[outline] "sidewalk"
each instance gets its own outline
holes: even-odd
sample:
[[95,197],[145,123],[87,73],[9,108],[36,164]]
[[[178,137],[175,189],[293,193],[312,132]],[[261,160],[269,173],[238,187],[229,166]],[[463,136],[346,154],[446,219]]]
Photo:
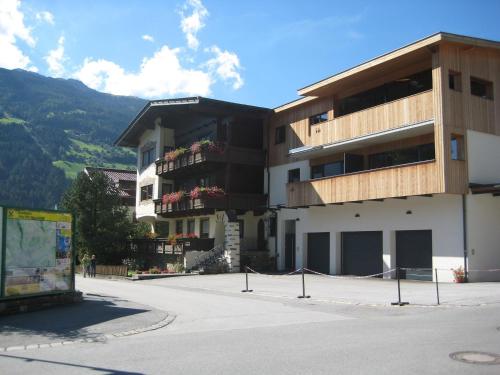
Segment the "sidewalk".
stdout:
[[26,346],[35,347],[42,347],[55,346],[77,342],[103,340],[113,337],[127,335],[156,328],[168,319],[167,313],[111,296],[105,296],[85,294],[83,302],[76,304],[56,307],[44,310],[21,314],[0,317],[0,351],[5,350],[25,349]]

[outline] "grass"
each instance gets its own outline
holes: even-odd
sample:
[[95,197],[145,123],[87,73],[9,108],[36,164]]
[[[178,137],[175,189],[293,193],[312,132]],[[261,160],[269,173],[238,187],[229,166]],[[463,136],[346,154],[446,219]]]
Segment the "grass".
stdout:
[[0,118],[0,124],[8,124],[23,125],[27,122],[21,119],[8,117],[9,118]]
[[86,165],[87,164],[71,162],[68,161],[58,160],[51,163],[56,167],[62,169],[64,172],[66,177],[73,180],[77,177],[78,173],[80,173]]

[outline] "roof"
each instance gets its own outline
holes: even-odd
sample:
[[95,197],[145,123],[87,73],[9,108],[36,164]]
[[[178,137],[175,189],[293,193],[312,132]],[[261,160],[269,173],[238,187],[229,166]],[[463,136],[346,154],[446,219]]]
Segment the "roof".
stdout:
[[271,110],[267,108],[248,105],[196,96],[198,97],[190,97],[166,99],[149,101],[130,123],[128,126],[115,142],[115,145],[127,147],[137,147],[140,135],[148,128],[153,129],[155,119],[160,116],[167,116],[170,120],[176,117],[183,118],[189,115],[208,116],[230,116],[265,117]]
[[427,52],[431,46],[437,45],[443,42],[447,42],[486,48],[500,49],[500,42],[478,38],[442,32],[439,32],[377,57],[324,79],[299,89],[298,94],[302,96],[317,96],[329,86],[331,86],[335,83],[356,74],[411,53],[418,53]]
[[500,196],[500,183],[484,184],[470,183],[469,186],[470,189],[472,194],[487,194],[491,193],[495,196]]
[[127,170],[107,168],[89,167],[84,168],[85,173],[94,172],[102,172],[111,179],[114,183],[118,183],[120,181],[128,181],[135,182],[137,179],[137,172],[134,170]]

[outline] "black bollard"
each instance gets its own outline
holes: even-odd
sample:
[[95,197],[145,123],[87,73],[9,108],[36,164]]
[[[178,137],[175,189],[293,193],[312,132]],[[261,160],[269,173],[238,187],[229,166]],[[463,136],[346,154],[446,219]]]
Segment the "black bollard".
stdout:
[[398,293],[398,302],[392,302],[391,305],[397,305],[402,306],[407,305],[410,303],[408,302],[403,302],[401,301],[400,282],[400,267],[397,267],[396,270],[397,279]]
[[302,295],[298,296],[298,298],[310,298],[310,295],[306,295],[305,292],[305,283],[304,268],[301,269],[302,273]]
[[437,303],[437,305],[440,305],[439,291],[438,278],[438,271],[436,267],[435,271],[436,287]]
[[248,285],[248,268],[249,267],[245,266],[245,273],[246,285],[246,289],[241,291],[242,292],[253,292],[253,290],[249,290]]

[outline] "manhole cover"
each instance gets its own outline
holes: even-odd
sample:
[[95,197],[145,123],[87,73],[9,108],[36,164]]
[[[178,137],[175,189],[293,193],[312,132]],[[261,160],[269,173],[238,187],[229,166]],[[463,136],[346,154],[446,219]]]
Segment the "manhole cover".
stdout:
[[468,351],[464,352],[456,352],[450,354],[450,358],[459,361],[472,364],[500,365],[500,355],[492,353],[472,351]]

